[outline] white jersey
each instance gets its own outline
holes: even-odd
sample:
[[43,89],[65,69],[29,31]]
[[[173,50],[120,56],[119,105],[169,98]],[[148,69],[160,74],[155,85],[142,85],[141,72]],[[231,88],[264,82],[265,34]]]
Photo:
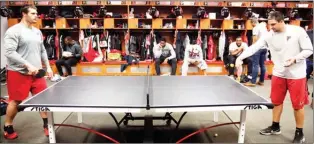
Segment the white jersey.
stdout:
[[186,49],[185,50],[185,54],[184,59],[189,61],[190,59],[197,60],[201,60],[203,59],[203,55],[201,47],[199,45],[195,44],[196,45],[188,45]]
[[189,64],[197,62],[199,63],[196,66],[203,70],[207,69],[207,65],[205,61],[203,59],[203,53],[201,48],[200,45],[196,44],[194,45],[188,45],[186,49],[185,50],[185,54],[183,63],[182,68],[182,76],[186,76],[188,71]]
[[223,55],[226,41],[226,37],[224,32],[222,31],[220,36],[219,39],[219,45],[217,46],[219,46],[218,50],[218,54],[221,59],[223,60]]
[[[285,30],[282,32],[270,32],[263,36],[255,43],[243,52],[239,57],[240,61],[252,55],[260,49],[267,47],[270,51],[272,55],[272,60],[274,64],[273,75],[278,77],[290,79],[300,79],[306,77],[306,58],[313,54],[313,48],[309,37],[306,32],[302,27],[291,25],[285,25]],[[283,66],[287,60],[292,58],[296,58],[296,63],[288,67]]]

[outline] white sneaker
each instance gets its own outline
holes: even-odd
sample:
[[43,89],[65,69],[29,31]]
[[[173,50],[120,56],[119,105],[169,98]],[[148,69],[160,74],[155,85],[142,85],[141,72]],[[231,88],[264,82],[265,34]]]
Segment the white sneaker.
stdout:
[[61,76],[57,74],[55,74],[51,79],[52,82],[56,82],[62,80]]
[[173,22],[169,23],[168,28],[174,28],[172,23]]
[[162,76],[170,76],[172,74],[170,73],[166,73],[164,74],[160,75]]
[[163,28],[168,28],[169,27],[169,23],[166,23]]

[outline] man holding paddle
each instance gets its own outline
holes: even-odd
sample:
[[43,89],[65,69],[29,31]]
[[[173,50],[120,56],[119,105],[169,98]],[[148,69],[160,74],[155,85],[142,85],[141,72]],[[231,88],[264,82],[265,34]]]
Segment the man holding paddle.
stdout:
[[272,60],[274,64],[271,82],[271,92],[270,96],[271,100],[274,105],[272,116],[272,125],[260,131],[260,134],[265,135],[276,135],[281,134],[280,123],[281,116],[283,109],[284,100],[286,96],[287,92],[289,92],[294,113],[296,128],[293,143],[305,143],[305,137],[303,133],[303,127],[305,118],[304,109],[304,105],[309,104],[306,82],[306,58],[313,54],[313,47],[310,39],[307,33],[302,27],[285,24],[283,14],[277,10],[269,14],[268,23],[272,31],[263,36],[255,43],[244,51],[236,60],[236,66],[238,67],[242,65],[244,59],[254,54],[261,49],[268,48],[271,52],[272,56]]
[[[17,107],[21,102],[27,98],[30,91],[34,95],[46,89],[47,87],[46,81],[44,77],[46,75],[46,71],[42,69],[43,63],[47,68],[47,73],[49,78],[51,78],[53,74],[49,64],[49,62],[45,48],[43,44],[43,38],[42,34],[40,30],[31,25],[37,22],[37,11],[36,7],[32,6],[22,6],[21,11],[22,17],[21,22],[9,28],[6,32],[4,37],[4,41],[5,55],[7,58],[8,63],[7,68],[7,86],[9,98],[9,103],[7,108],[4,126],[4,137],[7,139],[14,139],[18,137],[17,133],[13,130],[13,120],[17,113],[18,112]],[[43,129],[46,136],[48,136],[47,119],[47,112],[41,112],[40,114],[43,119]]]

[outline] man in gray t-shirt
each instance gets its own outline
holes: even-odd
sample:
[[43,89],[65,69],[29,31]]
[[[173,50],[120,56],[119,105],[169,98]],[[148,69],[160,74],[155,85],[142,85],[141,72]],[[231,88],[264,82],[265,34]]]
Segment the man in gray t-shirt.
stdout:
[[[13,120],[18,111],[17,109],[17,105],[27,98],[30,92],[34,95],[46,89],[47,87],[46,81],[44,77],[36,77],[43,64],[47,67],[47,73],[49,78],[51,78],[53,74],[51,69],[49,63],[47,55],[45,48],[43,44],[43,38],[42,34],[40,30],[31,25],[37,22],[37,11],[36,7],[32,6],[23,6],[21,9],[22,17],[21,22],[9,28],[6,32],[4,36],[4,41],[5,55],[7,58],[8,63],[7,68],[7,87],[9,98],[9,103],[7,107],[5,120],[4,127],[4,137],[7,139],[14,139],[18,137],[17,133],[13,130]],[[43,125],[44,131],[46,136],[48,136],[47,117],[47,112],[41,112],[40,114],[43,119]]]

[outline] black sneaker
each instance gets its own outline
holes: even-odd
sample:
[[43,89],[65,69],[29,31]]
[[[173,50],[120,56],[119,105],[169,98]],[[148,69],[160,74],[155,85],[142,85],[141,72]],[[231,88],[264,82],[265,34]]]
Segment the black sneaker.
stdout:
[[295,136],[293,142],[294,143],[305,143],[305,139],[304,134],[298,131],[295,132]]
[[4,138],[12,140],[17,138],[18,136],[18,135],[14,130],[12,125],[8,125],[10,126],[4,126],[4,134],[3,132]]
[[281,132],[280,128],[277,129],[273,129],[272,126],[268,126],[270,127],[261,130],[260,133],[260,134],[265,135],[276,135],[281,134]]

